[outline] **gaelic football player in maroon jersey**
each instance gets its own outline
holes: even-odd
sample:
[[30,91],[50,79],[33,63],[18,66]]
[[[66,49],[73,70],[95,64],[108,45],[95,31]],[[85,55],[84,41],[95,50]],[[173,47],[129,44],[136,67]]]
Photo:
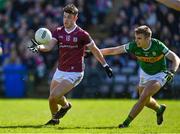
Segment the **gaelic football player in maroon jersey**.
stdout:
[[[39,44],[34,40],[32,38],[32,41],[33,45],[29,47],[30,50],[34,52],[39,51],[43,52],[47,52],[51,50],[55,45],[59,45],[59,57],[58,66],[56,71],[54,75],[50,86],[49,105],[52,116],[52,119],[47,122],[46,125],[54,125],[59,124],[59,119],[63,117],[71,107],[71,103],[67,101],[66,97],[64,95],[71,91],[75,86],[79,84],[83,77],[84,71],[84,59],[85,47],[88,47],[91,51],[95,57],[102,65],[107,74],[110,79],[113,75],[112,70],[106,62],[103,56],[88,33],[79,27],[76,23],[76,22],[78,18],[78,9],[72,4],[68,4],[68,5],[64,7],[63,22],[63,26],[56,28],[52,35],[54,36],[48,45]],[[58,105],[62,106],[59,110]]]

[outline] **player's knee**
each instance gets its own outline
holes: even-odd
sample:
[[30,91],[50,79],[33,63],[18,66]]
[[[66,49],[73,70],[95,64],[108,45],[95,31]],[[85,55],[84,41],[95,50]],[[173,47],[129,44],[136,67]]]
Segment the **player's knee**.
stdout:
[[49,99],[50,102],[54,102],[57,101],[57,96],[53,94],[50,94],[48,99]]

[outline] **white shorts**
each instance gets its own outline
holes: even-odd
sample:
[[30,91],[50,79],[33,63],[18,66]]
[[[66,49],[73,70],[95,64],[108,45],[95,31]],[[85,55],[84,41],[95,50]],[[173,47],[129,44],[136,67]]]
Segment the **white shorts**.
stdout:
[[153,75],[150,75],[146,73],[140,68],[140,79],[139,86],[144,86],[146,82],[153,80],[159,81],[158,82],[162,85],[160,86],[164,86],[164,85],[166,82],[166,78],[165,77],[167,74],[163,72],[158,73]]
[[67,80],[73,84],[74,84],[74,87],[78,85],[81,81],[84,75],[84,72],[69,72],[61,71],[57,69],[56,68],[56,72],[55,72],[53,77],[52,80],[57,80],[55,81],[61,82],[63,80]]

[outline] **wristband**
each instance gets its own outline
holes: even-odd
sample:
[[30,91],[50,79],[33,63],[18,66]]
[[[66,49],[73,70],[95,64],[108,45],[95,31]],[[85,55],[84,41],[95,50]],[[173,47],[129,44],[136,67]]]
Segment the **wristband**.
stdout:
[[106,63],[102,66],[105,67],[109,65]]

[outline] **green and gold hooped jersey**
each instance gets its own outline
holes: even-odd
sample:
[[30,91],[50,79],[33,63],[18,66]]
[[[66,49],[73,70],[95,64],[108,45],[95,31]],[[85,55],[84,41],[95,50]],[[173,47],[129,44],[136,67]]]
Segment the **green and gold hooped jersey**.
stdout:
[[165,70],[167,69],[166,60],[165,55],[168,54],[169,50],[162,42],[156,39],[152,38],[151,41],[150,47],[146,49],[145,49],[138,47],[135,41],[129,43],[125,45],[125,50],[130,53],[133,53],[137,58],[138,62],[140,66],[143,70],[145,72],[150,75],[152,75]]

